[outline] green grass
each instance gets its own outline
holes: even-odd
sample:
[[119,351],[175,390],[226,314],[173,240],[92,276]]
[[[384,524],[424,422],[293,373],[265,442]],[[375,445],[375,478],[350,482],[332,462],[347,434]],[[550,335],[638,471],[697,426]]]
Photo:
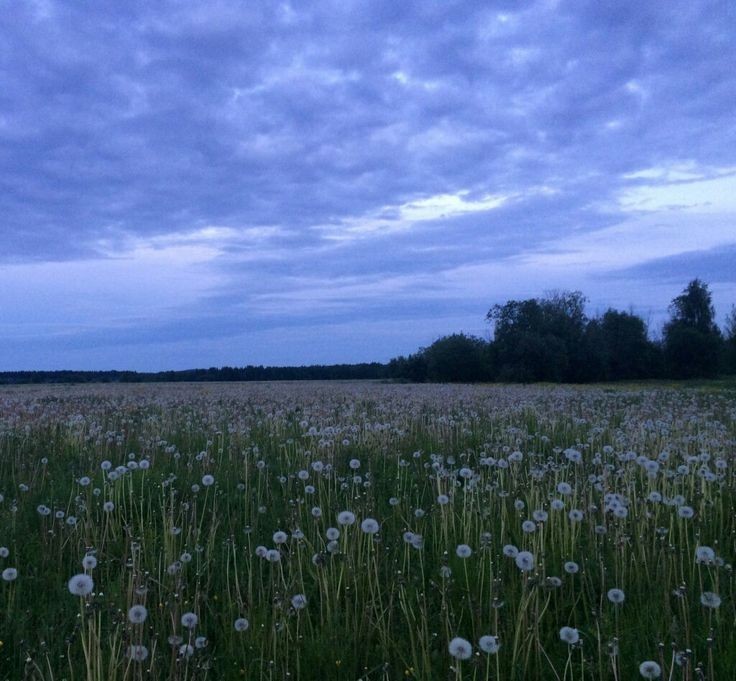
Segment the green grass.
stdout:
[[[728,384],[573,387],[453,386],[300,383],[294,384],[115,386],[11,388],[0,393],[0,545],[10,549],[0,568],[17,567],[17,580],[0,582],[0,679],[74,680],[141,679],[635,679],[642,661],[656,660],[665,679],[727,679],[736,665],[734,578],[736,400]],[[71,596],[66,585],[87,553],[96,555],[93,593],[84,598]],[[505,544],[534,553],[534,569],[523,573],[503,551]],[[471,658],[460,662],[449,655],[448,642],[462,636],[474,646]],[[278,563],[257,556],[257,546],[273,549],[277,529],[290,535],[277,551]],[[148,463],[111,480],[100,464]],[[491,656],[478,649],[480,636],[499,636],[500,652]],[[582,643],[570,647],[558,637],[562,626],[576,627]],[[718,564],[695,563],[697,546],[713,547]],[[149,615],[141,625],[128,622],[128,609],[144,603]],[[148,659],[137,663],[125,655],[133,643],[148,647]],[[711,590],[722,598],[717,610],[701,606],[700,595]],[[521,524],[540,509],[549,515],[526,534]],[[625,590],[625,603],[614,606],[605,595],[613,586]],[[340,528],[335,518],[344,509],[355,513],[356,524]],[[364,518],[376,518],[381,532],[370,536],[359,528]],[[183,612],[196,612],[199,622],[192,632],[180,624]],[[208,639],[188,657],[179,650],[199,637]],[[628,510],[623,518],[612,513],[613,493]],[[307,607],[294,610],[292,596],[306,594]],[[405,532],[421,535],[421,548],[405,542]],[[326,528],[339,527],[342,535],[331,546]],[[473,549],[465,560],[454,551],[463,542]],[[660,458],[658,470],[649,475],[642,464]],[[692,506],[692,519],[679,518],[678,506]],[[564,456],[569,447],[581,452],[580,464]],[[238,616],[249,620],[246,632],[233,629]],[[557,493],[560,481],[571,484],[571,495]],[[572,508],[584,512],[579,523],[567,517]],[[565,573],[565,561],[576,561],[579,572]],[[562,499],[565,510],[553,510],[552,499]],[[437,503],[439,493],[451,497],[447,505]],[[36,511],[41,504],[52,510],[48,517]]]

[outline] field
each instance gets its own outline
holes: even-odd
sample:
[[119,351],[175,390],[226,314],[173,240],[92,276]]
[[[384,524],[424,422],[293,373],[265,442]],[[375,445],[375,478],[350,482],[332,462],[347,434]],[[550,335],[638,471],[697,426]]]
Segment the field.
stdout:
[[732,679],[736,674],[736,608],[732,565],[736,543],[736,392],[730,389],[416,386],[345,383],[7,387],[0,392],[0,679],[104,681],[122,679],[575,679]]

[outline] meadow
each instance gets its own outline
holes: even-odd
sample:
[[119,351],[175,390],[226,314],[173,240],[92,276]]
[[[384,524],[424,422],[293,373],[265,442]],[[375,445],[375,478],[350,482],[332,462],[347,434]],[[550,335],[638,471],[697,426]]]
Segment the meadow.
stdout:
[[608,387],[386,385],[374,383],[274,383],[12,387],[0,391],[0,680],[89,681],[152,679],[388,679],[713,680],[736,678],[736,609],[732,563],[736,544],[736,391],[674,387]]

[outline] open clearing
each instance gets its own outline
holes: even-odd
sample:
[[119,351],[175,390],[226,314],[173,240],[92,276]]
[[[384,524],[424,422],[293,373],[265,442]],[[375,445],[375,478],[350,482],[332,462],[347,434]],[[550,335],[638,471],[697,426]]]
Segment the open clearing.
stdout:
[[70,680],[291,678],[298,679],[728,679],[736,668],[736,614],[734,598],[736,392],[725,389],[380,385],[368,383],[277,383],[257,384],[116,385],[19,387],[0,390],[0,679]]

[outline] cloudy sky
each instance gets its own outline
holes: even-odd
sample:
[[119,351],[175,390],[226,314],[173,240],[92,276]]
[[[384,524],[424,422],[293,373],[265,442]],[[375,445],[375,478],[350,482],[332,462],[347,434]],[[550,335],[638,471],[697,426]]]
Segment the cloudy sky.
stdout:
[[588,297],[591,316],[611,306],[635,310],[657,331],[674,296],[696,275],[709,282],[721,320],[736,299],[736,10],[733,1],[464,1],[396,0],[144,2],[0,0],[0,370],[69,368],[150,370],[220,365],[321,363],[386,360],[456,331],[488,336],[484,315],[495,302],[541,295],[551,289],[581,289]]

